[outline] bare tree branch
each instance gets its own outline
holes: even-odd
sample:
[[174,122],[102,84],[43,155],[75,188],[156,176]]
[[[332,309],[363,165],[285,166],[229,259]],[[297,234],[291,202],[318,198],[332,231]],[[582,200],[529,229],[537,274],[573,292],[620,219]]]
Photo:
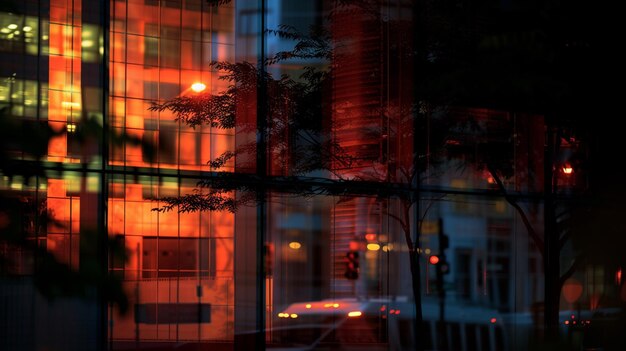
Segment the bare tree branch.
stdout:
[[542,238],[537,234],[529,219],[524,211],[514,198],[511,197],[507,191],[501,179],[494,168],[489,165],[486,166],[488,170],[498,186],[500,192],[504,197],[507,202],[515,209],[520,216],[527,230],[529,235],[534,242],[538,249],[543,258],[544,242]]

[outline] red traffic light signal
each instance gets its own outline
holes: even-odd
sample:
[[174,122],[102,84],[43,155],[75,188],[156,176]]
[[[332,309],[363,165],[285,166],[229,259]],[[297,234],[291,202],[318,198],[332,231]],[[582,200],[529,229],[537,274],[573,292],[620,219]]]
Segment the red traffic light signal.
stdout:
[[440,260],[438,256],[436,255],[431,255],[429,258],[429,263],[433,265],[436,265]]
[[429,258],[429,263],[436,266],[437,268],[437,272],[442,274],[446,274],[449,273],[449,266],[445,256],[440,257],[437,255],[431,255]]

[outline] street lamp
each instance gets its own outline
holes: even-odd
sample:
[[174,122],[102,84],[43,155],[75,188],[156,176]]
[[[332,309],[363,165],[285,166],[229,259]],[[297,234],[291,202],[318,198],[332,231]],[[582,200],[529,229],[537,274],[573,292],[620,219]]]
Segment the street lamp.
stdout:
[[194,92],[199,93],[205,90],[206,89],[206,85],[200,82],[196,82],[191,85],[191,88]]
[[572,174],[573,170],[572,166],[568,164],[565,164],[562,168],[563,173],[567,175],[568,175]]

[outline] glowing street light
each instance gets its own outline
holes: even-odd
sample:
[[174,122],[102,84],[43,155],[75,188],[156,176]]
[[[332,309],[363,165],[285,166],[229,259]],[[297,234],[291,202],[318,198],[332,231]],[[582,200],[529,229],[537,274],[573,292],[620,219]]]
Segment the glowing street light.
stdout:
[[205,90],[206,89],[206,85],[200,82],[196,82],[191,85],[191,88],[194,92],[199,93]]

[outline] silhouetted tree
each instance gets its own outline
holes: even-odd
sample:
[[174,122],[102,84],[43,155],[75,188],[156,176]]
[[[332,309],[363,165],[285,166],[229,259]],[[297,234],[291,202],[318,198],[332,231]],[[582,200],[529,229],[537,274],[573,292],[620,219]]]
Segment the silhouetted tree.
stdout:
[[[46,246],[42,246],[38,239],[47,236],[49,228],[63,229],[66,225],[55,219],[54,213],[48,209],[46,197],[38,194],[38,188],[31,191],[22,190],[2,189],[0,194],[0,274],[5,277],[32,276],[35,286],[44,297],[51,299],[72,297],[93,298],[93,288],[97,289],[105,301],[116,305],[123,314],[128,310],[128,301],[119,277],[108,274],[108,263],[96,254],[82,255],[79,270],[71,266],[51,253]],[[44,182],[51,173],[63,173],[63,166],[44,163],[48,151],[48,145],[51,139],[65,135],[67,131],[54,131],[46,121],[38,121],[15,117],[10,115],[11,104],[0,108],[0,174],[6,179],[8,184],[18,182],[25,185]],[[97,252],[98,245],[106,245],[110,258],[122,262],[126,259],[125,247],[120,242],[111,238],[98,242],[98,235],[104,234],[88,228],[83,228],[81,235],[81,250],[93,253]],[[103,138],[103,126],[93,118],[85,118],[75,125],[74,138],[79,145],[87,145]],[[122,143],[141,145],[143,141],[125,134],[113,133],[109,134],[111,145]],[[149,157],[152,153],[152,146],[144,145]]]

